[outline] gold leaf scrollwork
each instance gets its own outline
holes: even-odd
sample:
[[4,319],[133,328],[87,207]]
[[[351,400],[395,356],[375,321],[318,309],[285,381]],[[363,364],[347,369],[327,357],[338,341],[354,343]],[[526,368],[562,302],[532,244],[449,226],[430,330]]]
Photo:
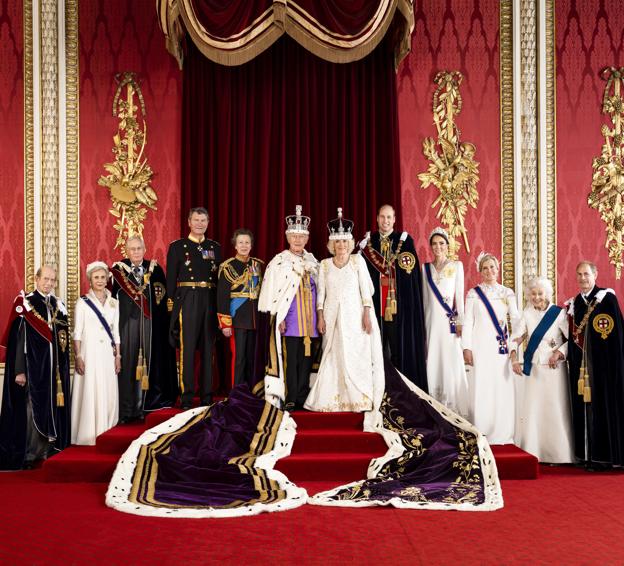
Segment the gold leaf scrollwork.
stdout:
[[597,209],[606,226],[606,239],[605,246],[608,250],[610,262],[615,267],[616,279],[620,279],[623,265],[624,245],[624,210],[623,206],[624,188],[624,135],[623,131],[624,105],[622,97],[622,86],[624,82],[624,67],[620,68],[609,67],[602,70],[600,75],[606,82],[602,104],[602,112],[609,115],[612,125],[602,124],[601,132],[605,139],[600,156],[593,159],[592,168],[592,188],[588,198],[590,208]]
[[[114,77],[118,84],[113,103],[113,115],[119,119],[118,132],[113,138],[114,146],[112,150],[115,157],[114,161],[103,165],[108,174],[100,176],[98,184],[109,189],[112,207],[109,211],[116,219],[114,227],[118,234],[115,246],[123,251],[126,238],[133,236],[142,237],[147,209],[157,210],[155,204],[158,198],[151,184],[153,172],[144,155],[147,139],[147,126],[144,118],[146,114],[143,96],[134,72],[125,72]],[[125,96],[121,96],[125,87]],[[134,98],[138,98],[138,107]],[[141,118],[139,122],[139,107]]]
[[460,131],[455,121],[456,116],[461,112],[462,100],[459,90],[463,77],[459,71],[441,71],[436,74],[434,81],[437,87],[433,97],[433,118],[437,131],[438,137],[437,141],[429,137],[423,141],[423,153],[429,161],[428,170],[418,175],[423,190],[433,184],[440,193],[433,203],[431,208],[440,207],[436,215],[447,229],[449,236],[449,257],[456,259],[460,245],[459,238],[463,239],[467,252],[470,251],[465,219],[468,206],[476,208],[479,198],[477,187],[479,179],[479,163],[473,159],[477,148],[472,143],[459,141]]

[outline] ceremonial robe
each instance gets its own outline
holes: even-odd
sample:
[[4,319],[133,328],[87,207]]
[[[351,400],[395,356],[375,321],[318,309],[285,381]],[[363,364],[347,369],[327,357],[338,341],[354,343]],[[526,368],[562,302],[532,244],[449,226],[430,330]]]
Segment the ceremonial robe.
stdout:
[[[44,296],[35,290],[27,295],[22,292],[15,300],[3,344],[7,349],[2,405],[0,413],[0,469],[21,469],[25,462],[46,457],[65,448],[70,442],[71,427],[70,420],[71,410],[70,399],[68,318],[66,307],[59,298],[49,294],[49,311]],[[15,383],[15,376],[25,372],[27,381],[25,387]]]
[[[112,295],[119,301],[119,324],[122,360],[119,378],[120,406],[120,419],[138,417],[142,415],[143,410],[149,411],[173,405],[177,399],[178,389],[176,373],[175,351],[168,342],[169,324],[169,315],[166,304],[167,295],[165,273],[155,260],[143,260],[138,273],[133,271],[133,266],[128,258],[114,264],[110,270],[113,277]],[[137,366],[139,359],[139,349],[142,357],[141,364],[145,370],[147,390],[142,389],[142,369],[137,373]]]
[[[624,465],[624,326],[618,301],[613,291],[595,286],[585,299],[581,294],[567,302],[571,342],[568,350],[570,385],[571,389],[576,458],[583,462],[620,466]],[[579,394],[578,382],[582,367],[586,368],[588,376],[589,399],[584,400],[584,396]]]
[[[381,330],[385,349],[395,367],[422,390],[428,391],[426,367],[425,329],[419,260],[412,237],[406,232],[392,232],[388,237],[390,247],[387,259],[382,252],[382,239],[379,232],[374,232],[360,244],[374,287],[373,302]],[[392,291],[393,279],[395,284],[396,313],[393,312]],[[386,307],[390,308],[390,313],[386,313]]]

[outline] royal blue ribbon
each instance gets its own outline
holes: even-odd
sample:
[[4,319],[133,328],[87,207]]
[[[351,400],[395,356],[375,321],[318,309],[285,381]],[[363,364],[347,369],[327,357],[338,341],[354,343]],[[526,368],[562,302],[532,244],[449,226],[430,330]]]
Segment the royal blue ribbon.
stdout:
[[497,339],[499,343],[499,354],[503,355],[508,354],[508,344],[507,346],[508,333],[506,324],[504,330],[500,325],[495,312],[491,304],[479,286],[474,288],[474,289],[486,308],[497,333]]
[[562,309],[556,305],[551,305],[544,315],[532,334],[527,345],[524,355],[523,372],[525,375],[529,376],[531,372],[533,357],[541,341],[558,316]]
[[109,324],[101,312],[95,304],[90,300],[88,296],[85,295],[81,297],[85,302],[94,312],[103,326],[109,337],[114,351],[116,352],[116,346],[113,335],[112,330]]
[[425,271],[429,285],[434,295],[439,303],[445,311],[446,315],[449,319],[450,331],[452,334],[456,334],[456,319],[458,315],[456,308],[451,308],[444,300],[438,288],[435,284],[432,277],[430,263],[425,263]]
[[[230,314],[233,319],[237,311],[248,299],[244,297],[236,297],[230,300]],[[252,275],[251,280],[251,286],[245,287],[242,291],[249,291],[249,290],[257,287],[259,283],[259,276],[255,275]]]

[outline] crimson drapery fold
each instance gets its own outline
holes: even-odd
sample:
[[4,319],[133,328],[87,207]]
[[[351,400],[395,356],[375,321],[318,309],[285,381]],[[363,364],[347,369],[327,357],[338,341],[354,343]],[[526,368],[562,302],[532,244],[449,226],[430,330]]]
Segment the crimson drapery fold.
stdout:
[[387,34],[392,37],[395,67],[409,51],[411,44],[410,38],[414,23],[412,0],[335,0],[323,3],[312,0],[156,0],[161,29],[165,35],[168,50],[176,57],[181,67],[184,57],[183,45],[186,33],[205,56],[215,62],[225,65],[241,65],[253,59],[268,48],[284,34],[288,35],[316,56],[333,63],[349,63],[369,55]]

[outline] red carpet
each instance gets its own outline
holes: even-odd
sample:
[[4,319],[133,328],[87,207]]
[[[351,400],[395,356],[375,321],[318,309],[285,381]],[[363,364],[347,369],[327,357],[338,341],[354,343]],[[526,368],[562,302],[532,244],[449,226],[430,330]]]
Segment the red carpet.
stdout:
[[[304,481],[332,481],[338,484],[365,478],[370,460],[385,454],[386,446],[380,435],[362,432],[363,415],[354,413],[324,413],[296,412],[292,415],[297,423],[298,432],[291,456],[278,462],[276,467],[296,483]],[[140,435],[142,431],[163,422],[178,413],[179,409],[165,409],[148,415],[145,423],[117,426],[98,437],[96,447],[71,447],[45,462],[43,466],[43,476],[46,482],[97,482],[108,481],[119,457],[132,441]],[[533,479],[537,477],[538,469],[537,459],[513,445],[492,447],[501,479]]]
[[[352,509],[306,506],[287,512],[232,519],[185,519],[145,518],[119,513],[104,506],[105,483],[44,483],[38,480],[43,470],[0,474],[0,499],[3,511],[0,515],[0,563],[49,565],[84,564],[180,565],[211,564],[373,564],[448,565],[515,564],[622,564],[624,555],[624,489],[624,475],[612,473],[592,474],[575,469],[542,467],[539,481],[503,481],[505,508],[493,513],[396,510],[391,508]],[[330,488],[331,484],[303,483],[312,492]]]

